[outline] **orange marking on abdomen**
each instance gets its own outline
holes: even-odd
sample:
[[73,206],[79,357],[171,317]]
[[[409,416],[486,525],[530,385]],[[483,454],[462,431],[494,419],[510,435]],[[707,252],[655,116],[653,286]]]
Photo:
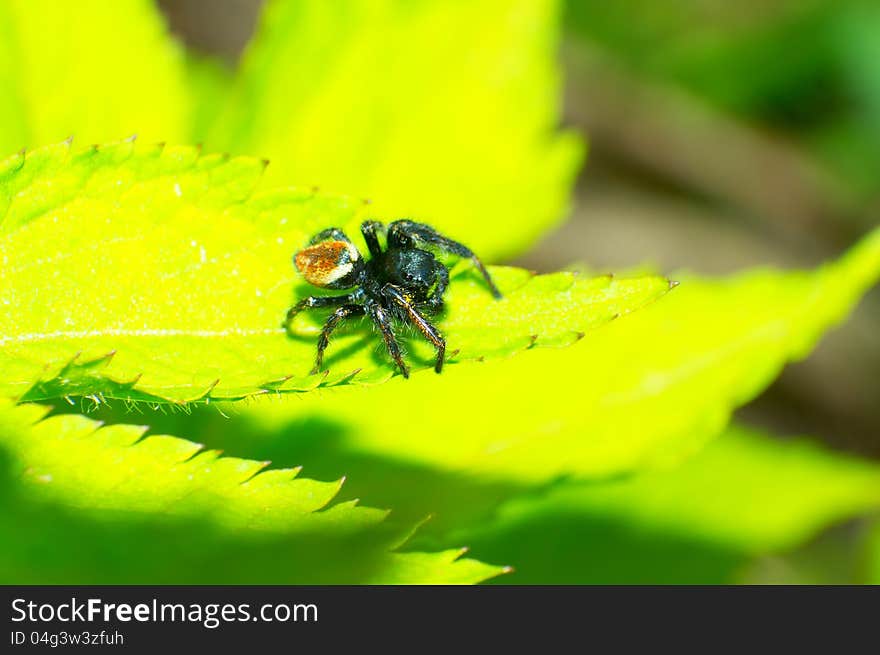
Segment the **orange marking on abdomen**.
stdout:
[[308,282],[316,286],[324,286],[344,276],[352,270],[350,245],[343,241],[325,241],[305,248],[296,254],[295,259],[296,267]]

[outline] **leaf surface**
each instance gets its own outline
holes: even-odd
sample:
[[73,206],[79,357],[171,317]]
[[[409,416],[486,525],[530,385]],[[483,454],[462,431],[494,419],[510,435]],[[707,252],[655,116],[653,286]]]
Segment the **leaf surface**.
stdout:
[[377,389],[330,389],[309,398],[261,404],[246,414],[266,435],[298,433],[303,424],[322,424],[333,437],[326,446],[343,452],[391,457],[443,470],[519,482],[540,483],[559,475],[601,477],[673,463],[695,452],[724,429],[734,408],[743,405],[767,387],[788,361],[806,356],[825,330],[841,320],[880,275],[880,233],[878,229],[839,260],[809,272],[754,271],[724,279],[681,278],[682,284],[662,300],[622,320],[611,323],[566,350],[532,350],[517,357],[470,367],[453,367],[438,378],[425,372],[406,382],[394,380]]
[[148,0],[135,0],[58,2],[54,0],[10,0],[0,3],[0,86],[3,90],[3,101],[0,105],[0,153],[4,156],[23,147],[31,148],[59,141],[73,135],[83,143],[101,143],[137,134],[149,140],[180,140],[187,135],[190,108],[182,52],[170,39],[156,4]]
[[562,482],[546,493],[524,494],[502,505],[495,517],[449,533],[446,538],[466,539],[477,557],[505,560],[512,564],[516,572],[502,583],[631,583],[733,582],[749,557],[783,552],[805,542],[827,526],[880,509],[880,467],[876,463],[828,451],[805,439],[779,440],[746,428],[735,426],[681,466],[601,483]]
[[[305,391],[322,384],[382,382],[395,374],[379,338],[367,321],[353,323],[338,332],[325,360],[325,374],[310,375],[320,326],[328,311],[299,316],[289,337],[281,325],[290,304],[316,291],[295,273],[290,257],[316,232],[330,226],[344,226],[359,244],[358,225],[365,216],[362,202],[299,189],[254,191],[265,165],[260,160],[200,154],[198,148],[141,146],[129,141],[80,151],[65,143],[10,158],[0,165],[0,303],[0,393],[33,400],[72,395],[179,402],[242,397],[270,391]],[[505,297],[496,302],[467,262],[454,268],[446,311],[437,324],[447,337],[450,362],[507,355],[535,346],[569,344],[585,332],[645,305],[668,292],[668,280],[653,275],[630,280],[580,279],[569,273],[539,276],[515,268],[496,268],[492,272]],[[429,344],[404,331],[414,369],[432,367],[433,351]]]
[[[195,581],[292,581],[302,580],[364,582],[478,582],[503,570],[470,560],[459,560],[462,550],[414,554],[393,552],[402,538],[383,523],[387,513],[348,502],[332,504],[342,481],[321,482],[300,477],[298,469],[264,469],[268,463],[225,457],[186,440],[162,435],[144,436],[145,428],[129,425],[106,426],[74,414],[43,418],[48,408],[32,405],[14,406],[7,401],[0,402],[0,451],[5,465],[0,478],[1,533],[9,546],[0,567],[3,583],[66,582],[88,583],[148,580]],[[122,558],[107,555],[114,546],[126,555]],[[59,525],[80,538],[59,535]],[[269,566],[257,558],[273,553]]]
[[415,217],[449,233],[468,236],[471,247],[490,261],[522,251],[562,219],[582,149],[574,135],[558,133],[560,81],[555,63],[561,3],[556,0],[453,0],[449,2],[356,0],[344,3],[276,0],[267,5],[255,39],[249,49],[225,111],[208,138],[211,147],[268,156],[274,164],[267,174],[278,182],[315,184],[332,191],[356,194],[376,200],[378,209],[384,216]]
[[875,521],[872,532],[869,538],[868,545],[868,583],[873,584],[880,585],[880,522]]

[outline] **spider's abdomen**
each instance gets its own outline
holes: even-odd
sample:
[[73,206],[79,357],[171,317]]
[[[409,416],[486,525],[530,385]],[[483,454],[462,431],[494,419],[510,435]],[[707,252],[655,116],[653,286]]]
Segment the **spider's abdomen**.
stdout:
[[358,251],[351,243],[340,240],[326,240],[307,247],[295,254],[294,262],[297,269],[309,283],[317,287],[328,288],[349,288],[356,283],[357,274],[362,265]]

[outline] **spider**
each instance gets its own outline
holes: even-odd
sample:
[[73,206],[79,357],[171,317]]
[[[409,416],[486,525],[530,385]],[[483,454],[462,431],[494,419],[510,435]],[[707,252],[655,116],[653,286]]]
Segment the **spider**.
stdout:
[[338,296],[310,296],[298,302],[288,311],[286,325],[288,329],[293,318],[304,309],[338,307],[327,320],[318,339],[316,360],[311,375],[320,371],[331,333],[344,319],[368,315],[380,330],[387,350],[404,377],[409,378],[409,369],[403,359],[393,326],[394,320],[413,324],[436,349],[435,372],[441,373],[445,356],[445,341],[439,330],[425,318],[425,314],[436,314],[443,308],[443,297],[449,282],[448,268],[428,251],[419,247],[423,245],[461,257],[471,259],[484,278],[493,296],[500,300],[501,295],[480,259],[467,247],[440,234],[430,226],[407,220],[397,220],[388,225],[386,251],[381,250],[378,235],[385,232],[385,225],[376,221],[365,221],[360,228],[371,257],[369,261],[364,261],[359,251],[340,228],[328,228],[315,235],[305,248],[295,254],[293,263],[308,283],[320,288],[339,290],[354,289],[349,294]]

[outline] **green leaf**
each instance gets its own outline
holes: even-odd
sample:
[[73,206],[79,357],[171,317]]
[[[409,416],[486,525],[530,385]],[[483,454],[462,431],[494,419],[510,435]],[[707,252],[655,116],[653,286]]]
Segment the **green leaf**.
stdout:
[[[0,479],[1,530],[4,546],[0,577],[4,583],[65,582],[85,583],[131,581],[271,581],[424,582],[478,582],[503,571],[472,560],[459,560],[461,549],[436,553],[391,553],[402,538],[383,523],[386,512],[357,506],[356,502],[331,504],[342,482],[322,482],[301,478],[298,469],[264,469],[268,463],[221,456],[194,443],[165,435],[144,437],[145,428],[128,425],[103,426],[82,416],[70,415],[43,418],[48,408],[32,405],[14,406],[7,401],[0,402],[0,451],[9,460]],[[126,557],[106,557],[111,545],[121,548]],[[272,552],[271,568],[259,559]],[[71,543],[70,532],[82,537]],[[68,536],[59,533],[59,524]]]
[[149,0],[57,2],[53,0],[11,0],[0,4],[0,86],[3,90],[3,101],[0,105],[0,154],[55,142],[73,135],[84,143],[106,142],[139,133],[143,139],[179,140],[187,136],[189,109],[182,55],[177,46],[171,42],[156,6]]
[[208,136],[210,128],[215,122],[232,85],[233,76],[231,71],[224,62],[189,52],[186,57],[187,81],[191,91],[192,104],[191,119],[191,128],[188,133],[191,142],[203,143]]
[[[562,509],[587,515],[611,518],[642,527],[690,536],[734,547],[748,553],[778,551],[798,545],[816,534],[818,530],[848,517],[855,516],[880,507],[880,467],[876,463],[829,451],[806,439],[782,441],[739,426],[733,426],[723,435],[680,466],[602,483],[563,483],[542,497],[511,501],[497,513],[500,521],[531,515],[539,515]],[[480,526],[480,530],[493,531],[490,526]]]
[[268,4],[255,40],[246,55],[230,102],[207,142],[213,147],[268,156],[274,163],[268,174],[275,180],[320,185],[324,188],[376,199],[384,216],[416,216],[446,232],[467,236],[472,247],[490,260],[520,252],[561,220],[582,149],[574,135],[558,133],[560,83],[555,64],[560,4],[557,0],[454,0],[450,2],[356,0],[340,4],[312,0],[301,2],[276,0]]
[[467,540],[477,557],[509,561],[516,573],[502,583],[579,583],[733,582],[735,573],[749,557],[791,549],[832,524],[880,508],[880,467],[876,463],[830,452],[807,440],[781,441],[742,427],[735,427],[679,467],[601,483],[563,482],[546,493],[518,497],[501,506],[494,518],[448,534],[447,538]]
[[876,521],[869,539],[868,562],[868,583],[880,585],[880,521]]
[[280,450],[304,423],[320,424],[333,436],[332,447],[340,451],[393,458],[449,471],[523,483],[540,483],[562,474],[597,477],[658,466],[693,453],[724,429],[734,408],[743,405],[769,385],[787,361],[805,356],[824,331],[843,318],[880,274],[880,228],[840,260],[810,272],[756,271],[720,280],[683,279],[681,286],[658,303],[595,331],[569,349],[526,352],[515,358],[472,367],[452,367],[440,377],[423,375],[370,390],[335,389],[293,402],[264,403],[246,415],[269,436],[276,432]]
[[[365,207],[361,202],[297,189],[253,191],[265,167],[260,160],[200,154],[198,148],[141,146],[128,141],[78,152],[65,142],[0,162],[0,303],[6,310],[0,318],[0,393],[35,400],[74,394],[180,402],[241,397],[272,391],[304,391],[322,384],[382,382],[395,374],[378,338],[365,321],[339,331],[324,363],[330,373],[310,376],[321,315],[302,316],[294,325],[294,339],[280,327],[290,304],[314,292],[296,273],[290,258],[317,230],[343,225],[354,238]],[[568,344],[587,331],[665,295],[670,283],[660,276],[617,281],[608,277],[581,280],[569,273],[538,276],[516,268],[496,268],[492,273],[506,298],[496,302],[469,264],[456,267],[447,299],[448,311],[437,323],[448,338],[450,362],[507,355],[535,346]],[[432,347],[413,336],[408,357],[415,369],[432,367]]]

